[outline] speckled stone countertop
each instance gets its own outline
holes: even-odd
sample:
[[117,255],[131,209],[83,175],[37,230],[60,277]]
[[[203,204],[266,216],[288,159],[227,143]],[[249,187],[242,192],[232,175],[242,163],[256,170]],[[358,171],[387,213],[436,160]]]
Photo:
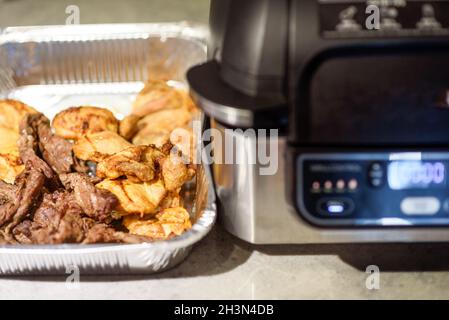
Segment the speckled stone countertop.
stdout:
[[[449,298],[449,244],[389,244],[375,245],[371,244],[355,245],[303,245],[253,246],[241,241],[230,235],[218,226],[212,231],[210,235],[195,247],[190,255],[183,263],[168,271],[159,274],[147,276],[80,276],[79,286],[66,286],[66,276],[0,278],[0,299],[92,299],[249,299],[402,299],[421,298],[426,299]],[[365,271],[367,266],[376,264],[380,269],[380,288],[376,290],[368,290],[365,283],[368,275]]]
[[[66,286],[66,276],[54,277],[38,277],[0,278],[0,299],[32,298],[83,299],[95,298],[105,299],[274,299],[365,298],[369,299],[402,298],[449,298],[449,244],[319,245],[253,246],[243,242],[228,234],[218,226],[210,235],[195,247],[192,253],[182,264],[167,272],[150,276],[116,276],[94,277],[81,275],[79,286]],[[147,22],[188,20],[207,23],[209,0],[186,1],[182,0],[75,0],[65,1],[43,0],[0,0],[0,28],[13,25],[64,24],[66,17],[65,9],[67,5],[79,5],[81,23]],[[368,276],[365,272],[367,266],[373,264],[380,268],[380,290],[367,290],[365,283]]]

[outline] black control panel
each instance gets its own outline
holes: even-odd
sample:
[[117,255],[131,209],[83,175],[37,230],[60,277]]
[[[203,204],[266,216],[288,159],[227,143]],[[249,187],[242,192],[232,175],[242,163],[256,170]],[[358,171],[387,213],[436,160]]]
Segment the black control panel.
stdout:
[[449,226],[449,153],[398,152],[393,153],[304,154],[297,157],[297,204],[300,212],[307,221],[319,226]]

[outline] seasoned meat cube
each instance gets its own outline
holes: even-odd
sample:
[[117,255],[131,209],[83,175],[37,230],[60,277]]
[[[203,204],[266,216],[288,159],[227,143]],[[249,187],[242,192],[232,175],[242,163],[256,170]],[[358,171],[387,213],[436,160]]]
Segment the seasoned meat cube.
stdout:
[[64,243],[78,243],[84,240],[86,232],[94,225],[91,220],[82,217],[83,212],[75,200],[74,195],[66,191],[57,191],[51,194],[46,194],[41,204],[35,213],[33,221],[26,220],[17,226],[13,231],[16,240],[21,243],[51,244]]
[[68,174],[63,174],[59,176],[64,186],[69,190],[73,190],[74,196],[76,201],[86,215],[98,221],[108,221],[112,220],[111,214],[118,204],[117,198],[109,191],[100,189],[95,187],[88,175],[80,173],[72,173]]
[[45,177],[42,173],[32,168],[27,167],[22,174],[17,177],[14,187],[3,183],[0,186],[3,190],[0,194],[8,195],[4,197],[2,205],[0,205],[0,227],[3,231],[5,237],[9,237],[12,229],[23,220],[31,215],[36,202],[39,200],[44,188]]
[[64,139],[53,134],[51,130],[49,120],[40,114],[32,116],[37,119],[34,123],[37,127],[37,131],[39,139],[39,147],[43,158],[57,174],[67,173],[71,171],[75,162],[73,158],[72,149],[72,143]]
[[84,136],[88,133],[93,133],[107,131],[117,132],[118,128],[118,121],[114,116],[112,112],[106,109],[95,107],[85,106],[83,107],[73,107],[65,110],[57,114],[53,120],[52,124],[55,129],[57,135],[67,139],[78,139]]
[[43,173],[47,179],[54,180],[55,178],[55,174],[48,164],[43,160],[39,156],[39,138],[38,134],[37,127],[40,121],[45,121],[42,115],[38,114],[29,114],[23,118],[20,124],[20,137],[18,141],[19,152],[21,159],[24,164],[28,165],[28,164],[36,170]]
[[151,242],[153,239],[143,236],[134,235],[118,231],[105,224],[96,224],[88,231],[85,239],[83,242],[84,244],[101,243],[122,243],[135,244],[145,242]]

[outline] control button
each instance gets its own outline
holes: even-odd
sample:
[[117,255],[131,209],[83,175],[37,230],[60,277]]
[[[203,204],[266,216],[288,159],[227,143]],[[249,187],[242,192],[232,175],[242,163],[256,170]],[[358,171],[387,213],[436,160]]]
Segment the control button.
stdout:
[[380,187],[382,184],[382,179],[378,178],[374,178],[370,180],[370,184],[374,187]]
[[449,199],[446,199],[444,202],[443,206],[443,210],[447,213],[449,214]]
[[382,186],[384,182],[385,172],[383,165],[379,162],[374,162],[369,166],[368,171],[368,179],[370,183],[373,187],[377,188]]
[[436,214],[440,210],[441,204],[437,198],[433,197],[409,197],[404,199],[403,199],[400,206],[403,213],[407,215],[432,215]]
[[325,180],[324,187],[326,191],[330,191],[332,188],[332,182],[328,180],[326,182]]
[[358,186],[358,183],[356,179],[351,179],[348,183],[348,188],[351,190],[356,190]]
[[337,181],[336,186],[339,191],[342,191],[345,187],[345,181],[341,179]]
[[347,198],[336,198],[334,199],[322,199],[318,202],[317,209],[320,214],[328,216],[343,216],[348,215],[352,213],[354,209],[354,203],[351,199]]

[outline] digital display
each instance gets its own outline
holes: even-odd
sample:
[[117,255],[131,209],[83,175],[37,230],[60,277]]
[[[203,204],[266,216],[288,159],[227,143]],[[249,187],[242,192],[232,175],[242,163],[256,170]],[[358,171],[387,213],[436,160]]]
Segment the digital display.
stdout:
[[393,161],[388,166],[388,181],[390,188],[395,190],[414,189],[419,189],[431,187],[445,187],[446,179],[446,170],[445,165],[441,162],[411,161]]

